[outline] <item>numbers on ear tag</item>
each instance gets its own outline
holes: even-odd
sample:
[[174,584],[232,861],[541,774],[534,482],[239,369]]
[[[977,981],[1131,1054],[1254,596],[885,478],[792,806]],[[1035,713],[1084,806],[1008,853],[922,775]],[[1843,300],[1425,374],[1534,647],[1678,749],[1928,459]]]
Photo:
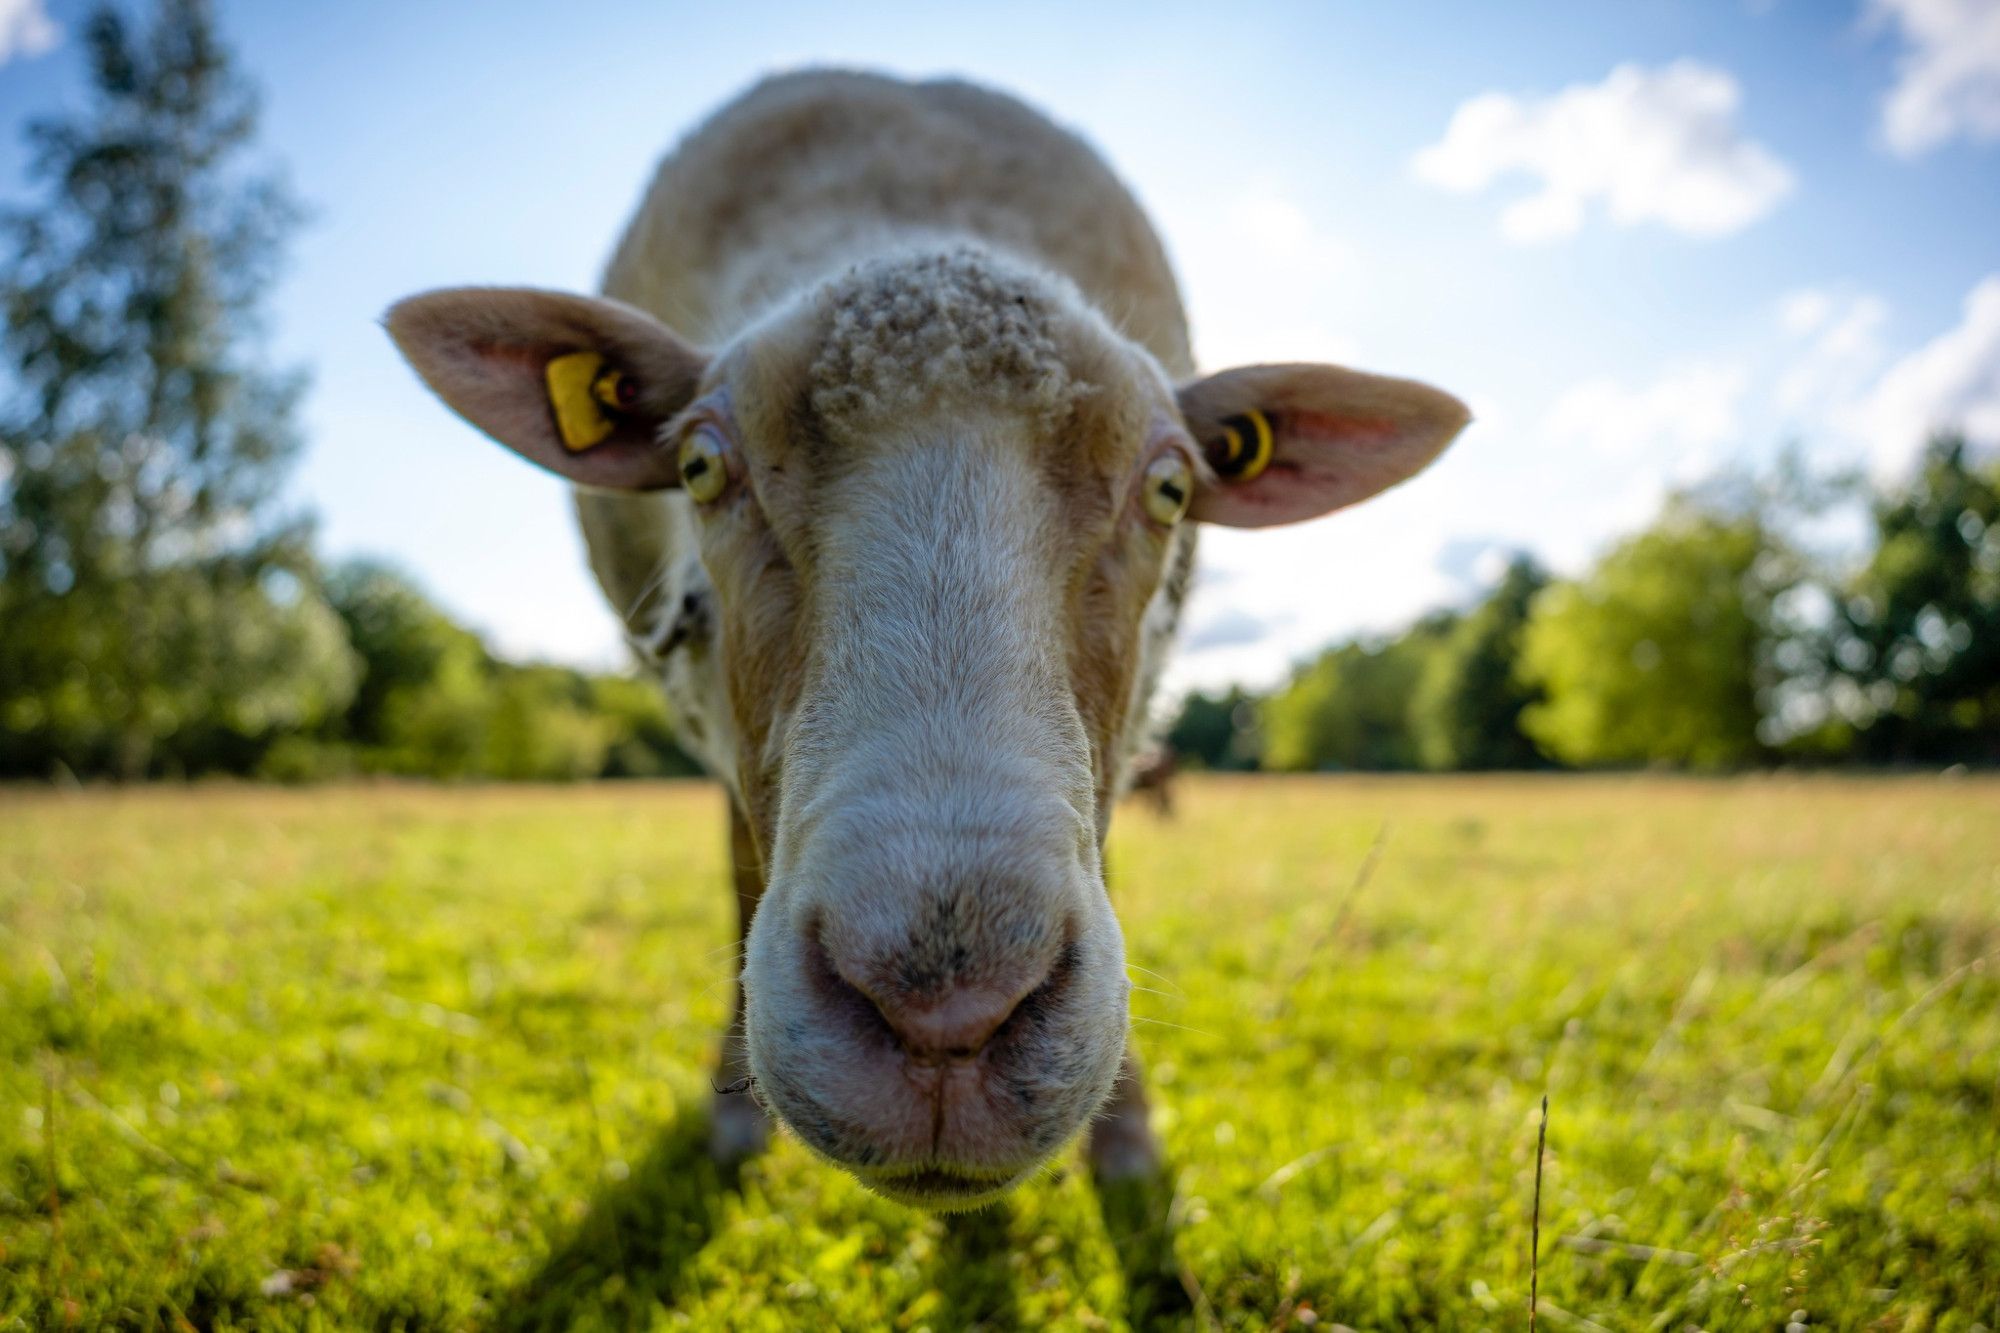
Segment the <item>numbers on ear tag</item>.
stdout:
[[1268,467],[1274,452],[1274,433],[1270,421],[1263,412],[1253,409],[1243,414],[1226,418],[1220,422],[1224,435],[1205,444],[1204,453],[1210,465],[1219,477],[1231,482],[1244,482],[1254,479]]
[[554,357],[545,365],[545,383],[562,442],[569,452],[582,452],[603,442],[614,431],[616,411],[629,407],[635,391],[631,380],[620,371],[605,368],[605,357],[594,351],[578,351]]

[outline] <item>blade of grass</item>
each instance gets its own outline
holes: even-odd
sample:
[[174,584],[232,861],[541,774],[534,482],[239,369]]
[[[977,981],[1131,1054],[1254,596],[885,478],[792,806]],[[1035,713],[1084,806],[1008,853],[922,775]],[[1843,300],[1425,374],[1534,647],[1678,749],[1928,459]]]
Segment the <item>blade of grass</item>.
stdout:
[[1542,1096],[1537,1149],[1534,1192],[1531,1220],[1531,1292],[1529,1314],[1529,1328],[1531,1333],[1536,1329],[1539,1305],[1538,1283],[1539,1273],[1539,1230],[1543,1174],[1548,1118],[1548,1097],[1546,1093]]

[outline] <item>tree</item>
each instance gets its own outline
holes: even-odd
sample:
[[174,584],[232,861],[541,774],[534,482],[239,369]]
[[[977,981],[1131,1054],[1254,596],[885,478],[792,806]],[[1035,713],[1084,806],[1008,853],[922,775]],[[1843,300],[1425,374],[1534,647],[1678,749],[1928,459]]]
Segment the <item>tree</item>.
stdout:
[[1451,633],[1458,619],[1452,612],[1435,612],[1417,622],[1399,638],[1379,644],[1356,641],[1337,646],[1299,669],[1285,688],[1266,701],[1260,717],[1266,740],[1264,762],[1268,768],[1283,770],[1353,769],[1358,770],[1406,770],[1419,766],[1409,724],[1412,701],[1427,661]]
[[1679,495],[1652,528],[1616,545],[1582,581],[1554,585],[1536,600],[1523,638],[1523,678],[1545,690],[1548,698],[1523,710],[1523,727],[1531,738],[1564,762],[1585,765],[1667,762],[1709,769],[1742,766],[1762,757],[1760,694],[1770,683],[1771,540],[1754,508],[1732,513]]
[[1237,686],[1215,696],[1199,692],[1189,694],[1165,739],[1175,754],[1204,769],[1244,771],[1258,768],[1260,745],[1256,724],[1256,700]]
[[591,676],[560,666],[511,664],[497,660],[477,635],[457,624],[407,576],[378,561],[352,561],[335,568],[326,579],[327,593],[363,666],[361,679],[346,710],[323,729],[318,756],[291,747],[284,756],[286,776],[310,776],[352,768],[413,776],[555,780],[611,776],[682,776],[700,771],[673,741],[671,716],[658,685],[624,676]]
[[1907,487],[1879,498],[1873,508],[1876,549],[1843,598],[1834,622],[1833,649],[1836,704],[1857,727],[1856,750],[1869,760],[1898,762],[2000,759],[2000,464],[1975,467],[1961,435],[1934,438]]
[[31,124],[32,177],[47,189],[38,206],[0,216],[6,257],[0,264],[0,351],[6,364],[0,400],[0,762],[16,771],[57,761],[134,776],[163,766],[206,766],[218,737],[249,748],[343,704],[356,670],[312,584],[304,525],[274,513],[275,498],[298,446],[292,419],[301,379],[263,369],[254,353],[260,309],[298,211],[280,181],[242,166],[255,129],[255,103],[220,40],[206,0],[164,0],[152,24],[135,32],[116,8],[100,8],[84,27],[92,97],[80,114]]
[[703,770],[677,745],[673,719],[662,690],[656,682],[624,676],[602,675],[590,679],[591,709],[605,723],[609,740],[602,777],[678,777],[699,775]]
[[1536,746],[1522,730],[1521,714],[1542,697],[1539,688],[1523,680],[1518,669],[1521,644],[1533,600],[1549,582],[1546,573],[1527,555],[1513,559],[1490,597],[1459,622],[1426,664],[1412,704],[1411,726],[1422,765],[1432,769],[1503,769],[1532,767],[1544,762]]
[[361,678],[337,726],[330,728],[339,739],[370,749],[390,746],[396,739],[396,725],[412,696],[447,690],[452,682],[462,682],[476,689],[489,668],[488,654],[477,636],[455,623],[411,580],[391,566],[372,560],[355,560],[335,568],[325,579],[325,592],[363,666]]
[[482,772],[504,780],[567,781],[599,776],[611,740],[605,720],[591,713],[589,683],[579,672],[550,665],[501,666],[493,675]]

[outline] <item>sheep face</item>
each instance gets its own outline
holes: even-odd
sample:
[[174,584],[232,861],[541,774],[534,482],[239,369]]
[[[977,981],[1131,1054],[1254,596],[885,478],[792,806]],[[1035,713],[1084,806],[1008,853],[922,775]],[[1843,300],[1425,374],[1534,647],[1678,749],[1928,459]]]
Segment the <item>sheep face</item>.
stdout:
[[973,1206],[1012,1186],[1082,1129],[1109,1094],[1126,1045],[1128,982],[1100,859],[1109,810],[1183,593],[1193,544],[1190,518],[1252,526],[1321,514],[1410,475],[1464,423],[1463,408],[1435,390],[1322,366],[1255,367],[1175,388],[1155,360],[1116,332],[1065,281],[961,245],[878,257],[793,298],[706,356],[637,312],[613,303],[522,292],[453,292],[417,298],[391,312],[391,333],[446,401],[516,450],[588,487],[682,489],[714,596],[709,644],[726,716],[710,720],[767,877],[743,966],[748,1050],[758,1095],[807,1143],[887,1195],[934,1207]]
[[760,1095],[808,1143],[894,1197],[943,1206],[973,1204],[1017,1181],[1077,1132],[1106,1098],[1124,1051],[1128,992],[1120,933],[1104,890],[1100,847],[1118,766],[1178,591],[1161,585],[1190,542],[1182,523],[1198,460],[1164,376],[1060,287],[976,253],[947,252],[880,261],[848,274],[758,328],[729,354],[679,423],[676,447],[716,458],[729,475],[699,509],[703,560],[714,583],[740,790],[764,851],[768,885],[752,926],[744,974],[748,1048]]

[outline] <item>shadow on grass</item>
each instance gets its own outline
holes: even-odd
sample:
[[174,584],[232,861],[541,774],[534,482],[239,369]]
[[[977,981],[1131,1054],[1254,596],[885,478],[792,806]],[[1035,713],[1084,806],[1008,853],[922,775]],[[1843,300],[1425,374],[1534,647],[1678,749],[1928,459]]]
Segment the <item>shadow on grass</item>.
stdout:
[[1173,1178],[1164,1171],[1150,1177],[1097,1183],[1095,1187],[1103,1222],[1124,1277],[1127,1295],[1127,1319],[1135,1331],[1186,1327],[1194,1312],[1174,1253]]
[[1012,1216],[1010,1205],[1004,1200],[972,1212],[945,1215],[943,1240],[938,1248],[936,1286],[945,1301],[951,1329],[1013,1330],[1022,1327],[1014,1289],[1014,1275],[1007,1261],[1010,1250],[1009,1228]]
[[570,1328],[588,1310],[613,1327],[645,1327],[658,1307],[675,1305],[683,1271],[717,1231],[725,1197],[739,1187],[738,1169],[718,1167],[708,1155],[706,1117],[687,1115],[665,1130],[624,1180],[598,1194],[582,1221],[527,1282],[505,1296],[503,1306],[494,1312],[491,1327],[513,1333]]
[[[739,1188],[739,1169],[719,1167],[709,1158],[706,1117],[692,1114],[666,1129],[626,1179],[597,1194],[584,1218],[529,1279],[503,1297],[488,1326],[511,1333],[573,1328],[584,1316],[610,1327],[647,1327],[661,1308],[673,1309],[683,1292],[682,1274],[719,1229],[725,1199]],[[1182,1284],[1173,1246],[1173,1180],[1164,1173],[1153,1178],[1097,1184],[1096,1192],[1102,1217],[1126,1284],[1128,1321],[1135,1330],[1187,1328],[1194,1309]],[[1004,1201],[974,1212],[946,1216],[935,1281],[954,1329],[1008,1330],[1022,1326],[1010,1265],[1012,1209]]]

